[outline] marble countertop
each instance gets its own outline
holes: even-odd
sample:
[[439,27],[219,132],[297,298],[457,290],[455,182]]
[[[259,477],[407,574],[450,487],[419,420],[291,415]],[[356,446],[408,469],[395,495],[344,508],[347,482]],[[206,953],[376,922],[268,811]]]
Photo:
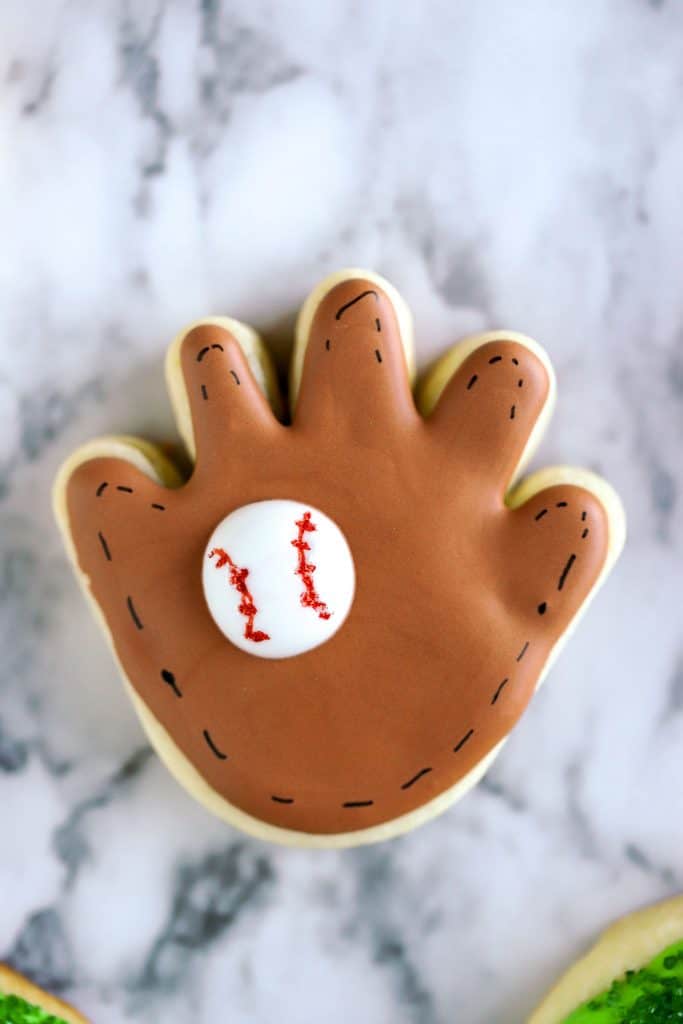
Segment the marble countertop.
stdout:
[[[683,888],[683,657],[681,489],[683,485],[683,118],[683,8],[672,0],[597,0],[577,13],[575,2],[400,3],[149,0],[11,0],[3,6],[0,46],[0,601],[0,956],[77,1002],[99,1024],[232,1021],[238,1024],[519,1024],[556,973],[615,915]],[[485,781],[453,810],[410,836],[380,846],[339,853],[291,851],[243,838],[193,804],[152,755],[66,562],[49,510],[50,479],[68,451],[96,433],[124,431],[165,438],[174,432],[161,374],[164,347],[181,325],[202,314],[226,312],[256,324],[283,360],[294,310],[319,276],[348,263],[373,267],[394,280],[415,310],[421,366],[469,330],[508,325],[542,340],[559,371],[559,406],[536,463],[583,463],[611,478],[625,500],[631,533],[624,557]]]

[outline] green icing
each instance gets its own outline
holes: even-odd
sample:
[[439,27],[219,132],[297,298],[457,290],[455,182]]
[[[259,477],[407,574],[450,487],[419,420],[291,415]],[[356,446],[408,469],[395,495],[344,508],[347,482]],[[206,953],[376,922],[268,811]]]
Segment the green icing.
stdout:
[[637,971],[627,971],[623,977],[614,981],[608,990],[583,1004],[566,1019],[562,1024],[683,1024],[683,939],[666,948],[644,967]]
[[67,1024],[64,1020],[51,1015],[34,1005],[15,995],[6,995],[0,992],[0,1024]]

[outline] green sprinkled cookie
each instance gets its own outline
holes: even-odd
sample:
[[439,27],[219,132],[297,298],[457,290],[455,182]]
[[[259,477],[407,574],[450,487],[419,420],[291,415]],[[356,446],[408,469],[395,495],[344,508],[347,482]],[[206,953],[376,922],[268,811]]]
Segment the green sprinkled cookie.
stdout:
[[587,1001],[565,1019],[565,1024],[672,1024],[683,1021],[683,940],[668,947],[640,970],[628,970],[622,978],[615,980],[609,988],[598,996]]
[[46,1012],[38,1006],[29,1002],[17,995],[5,995],[0,992],[0,1021],[4,1024],[66,1024],[64,1018],[55,1016]]
[[590,951],[563,975],[529,1019],[527,1024],[683,1024],[683,895],[625,916],[606,930]]
[[88,1024],[87,1020],[68,1004],[45,992],[26,978],[7,966],[0,963],[0,1024]]

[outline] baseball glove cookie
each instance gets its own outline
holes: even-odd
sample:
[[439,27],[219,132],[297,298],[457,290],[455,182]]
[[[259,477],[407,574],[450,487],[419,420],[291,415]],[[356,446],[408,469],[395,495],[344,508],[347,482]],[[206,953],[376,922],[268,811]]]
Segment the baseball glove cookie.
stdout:
[[27,979],[7,966],[0,964],[0,1023],[5,1024],[88,1024],[85,1018],[67,1004],[43,991]]
[[81,447],[61,469],[55,488],[56,515],[72,560],[96,607],[149,738],[180,782],[215,813],[256,836],[297,844],[341,846],[382,839],[411,828],[446,808],[477,781],[520,716],[563,639],[612,565],[624,541],[622,506],[606,483],[586,472],[567,468],[541,471],[509,490],[542,434],[554,401],[554,374],[544,351],[527,337],[501,331],[468,339],[448,353],[426,378],[416,403],[410,390],[413,362],[410,313],[392,286],[373,273],[346,270],[325,280],[307,300],[299,317],[290,384],[291,424],[279,419],[274,372],[254,331],[231,319],[212,319],[193,324],[172,343],[167,360],[168,385],[182,435],[195,465],[186,482],[158,449],[137,439],[110,436]]
[[683,1019],[683,895],[626,916],[611,926],[587,954],[567,971],[529,1020],[528,1024],[675,1024]]

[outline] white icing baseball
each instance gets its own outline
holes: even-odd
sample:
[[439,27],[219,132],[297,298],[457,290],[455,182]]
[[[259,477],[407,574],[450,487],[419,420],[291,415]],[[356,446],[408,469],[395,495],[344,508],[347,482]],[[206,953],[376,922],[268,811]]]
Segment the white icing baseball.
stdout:
[[311,650],[328,640],[344,623],[353,601],[355,582],[353,558],[343,533],[331,519],[310,505],[289,500],[268,500],[242,506],[223,519],[213,531],[204,553],[202,576],[205,599],[216,625],[231,642],[244,651],[262,658],[286,658]]

